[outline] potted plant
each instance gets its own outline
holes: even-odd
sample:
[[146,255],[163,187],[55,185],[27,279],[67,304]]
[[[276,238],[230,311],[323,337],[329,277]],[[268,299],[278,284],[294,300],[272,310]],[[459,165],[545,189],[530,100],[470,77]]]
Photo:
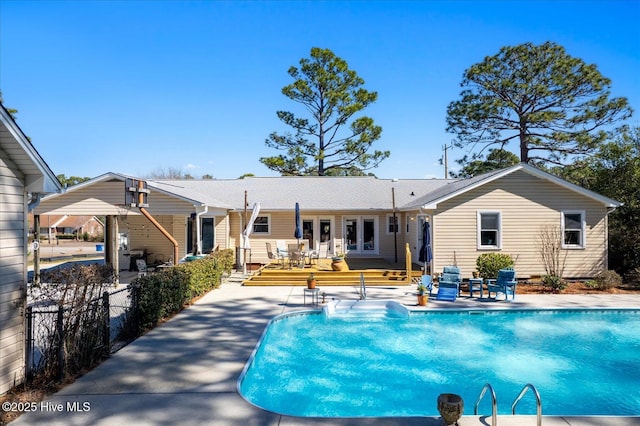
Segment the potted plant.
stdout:
[[428,295],[426,294],[427,288],[423,283],[419,284],[417,288],[418,306],[425,306],[427,305]]
[[313,272],[312,271],[307,279],[307,286],[309,289],[313,289],[316,287],[317,281],[315,277]]
[[345,257],[344,253],[340,253],[338,254],[333,256],[331,266],[334,271],[339,271],[348,270],[348,268],[345,261],[344,262]]

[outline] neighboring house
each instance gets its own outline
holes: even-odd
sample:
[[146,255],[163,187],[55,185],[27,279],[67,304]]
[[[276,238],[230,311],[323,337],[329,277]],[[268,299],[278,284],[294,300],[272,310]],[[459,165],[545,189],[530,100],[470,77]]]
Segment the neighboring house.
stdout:
[[[320,241],[329,241],[331,253],[346,253],[351,257],[380,257],[392,261],[405,262],[405,244],[410,246],[412,260],[417,263],[422,240],[422,223],[430,222],[433,259],[430,266],[435,273],[451,263],[460,266],[465,278],[470,277],[479,254],[492,252],[507,253],[515,259],[519,277],[545,274],[536,241],[545,227],[556,227],[562,235],[562,255],[566,257],[565,277],[590,277],[607,267],[607,214],[621,203],[570,183],[526,164],[520,164],[464,180],[446,179],[378,179],[374,177],[251,177],[233,180],[148,180],[148,210],[178,244],[180,257],[195,251],[206,252],[216,249],[233,248],[240,254],[241,233],[255,203],[260,203],[260,210],[250,236],[250,262],[269,262],[265,242],[275,247],[276,239],[294,243],[294,204],[299,202],[304,238],[317,248]],[[135,208],[128,210],[123,208],[126,176],[108,173],[70,188],[63,194],[46,197],[37,210],[38,214],[117,215],[121,239],[125,234],[129,249],[147,252],[150,263],[172,260],[172,244]]]
[[4,107],[0,104],[0,300],[0,395],[5,393],[14,386],[23,382],[25,373],[25,322],[27,267],[27,210],[38,202],[40,195],[61,191],[61,184]]
[[[104,225],[96,216],[81,216],[59,215],[40,215],[40,236],[45,239],[52,240],[56,239],[58,235],[74,235],[76,239],[82,239],[84,234],[93,239],[98,238],[102,239],[104,231]],[[29,232],[33,234],[33,214],[29,214]]]

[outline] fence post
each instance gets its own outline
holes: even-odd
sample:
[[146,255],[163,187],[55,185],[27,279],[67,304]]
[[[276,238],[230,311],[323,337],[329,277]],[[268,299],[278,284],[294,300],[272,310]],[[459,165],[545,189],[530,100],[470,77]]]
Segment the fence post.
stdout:
[[110,352],[110,307],[109,292],[104,290],[102,298],[103,313],[103,345],[105,349],[105,356],[109,356]]
[[65,357],[64,342],[65,338],[64,333],[64,310],[63,306],[59,306],[58,309],[56,326],[58,341],[57,355],[58,373],[58,379],[62,379],[64,377],[65,361]]
[[140,334],[140,330],[139,326],[140,322],[140,318],[139,301],[140,293],[139,289],[137,285],[130,286],[132,294],[133,314],[133,321],[132,319],[134,335],[137,338]]
[[31,382],[33,375],[33,309],[30,305],[26,310],[26,326],[25,335],[26,339],[25,344],[25,374],[27,382]]

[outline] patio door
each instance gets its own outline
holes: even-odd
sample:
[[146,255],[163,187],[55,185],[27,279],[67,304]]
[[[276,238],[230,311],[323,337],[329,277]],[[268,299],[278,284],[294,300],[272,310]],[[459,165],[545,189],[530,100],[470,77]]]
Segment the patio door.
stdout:
[[302,224],[303,240],[307,241],[310,245],[309,249],[318,249],[320,242],[329,242],[329,252],[332,252],[334,235],[333,226],[333,218],[317,217],[308,216],[310,217],[302,217]]
[[344,221],[344,226],[345,252],[355,254],[374,254],[378,253],[378,236],[376,231],[377,227],[377,217],[356,216],[358,217],[347,217]]
[[198,230],[195,214],[187,219],[186,241],[186,254],[194,253],[194,249],[199,249],[197,253],[209,253],[213,250],[215,239],[214,228],[215,230],[214,218],[210,217],[201,217],[199,231],[201,235],[197,236]]
[[302,240],[305,245],[305,250],[310,250],[314,249],[316,245],[315,238],[316,233],[315,232],[315,219],[302,218]]

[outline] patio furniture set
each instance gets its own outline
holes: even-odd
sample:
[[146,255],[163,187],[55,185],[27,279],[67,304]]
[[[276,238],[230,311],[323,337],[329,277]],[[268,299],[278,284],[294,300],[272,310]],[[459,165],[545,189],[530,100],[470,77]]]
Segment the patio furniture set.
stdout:
[[[478,293],[480,298],[484,298],[485,283],[489,298],[497,299],[499,293],[504,294],[505,300],[509,300],[509,295],[514,301],[517,286],[516,271],[510,268],[505,268],[498,271],[497,278],[486,279],[480,278],[473,278],[469,279],[469,289],[470,297],[474,297],[474,293]],[[460,296],[460,287],[462,280],[460,270],[457,266],[446,266],[438,280],[438,289],[435,300],[454,301]],[[429,296],[433,291],[433,281],[431,275],[422,275],[420,284],[429,290]],[[494,296],[490,296],[493,292]]]

